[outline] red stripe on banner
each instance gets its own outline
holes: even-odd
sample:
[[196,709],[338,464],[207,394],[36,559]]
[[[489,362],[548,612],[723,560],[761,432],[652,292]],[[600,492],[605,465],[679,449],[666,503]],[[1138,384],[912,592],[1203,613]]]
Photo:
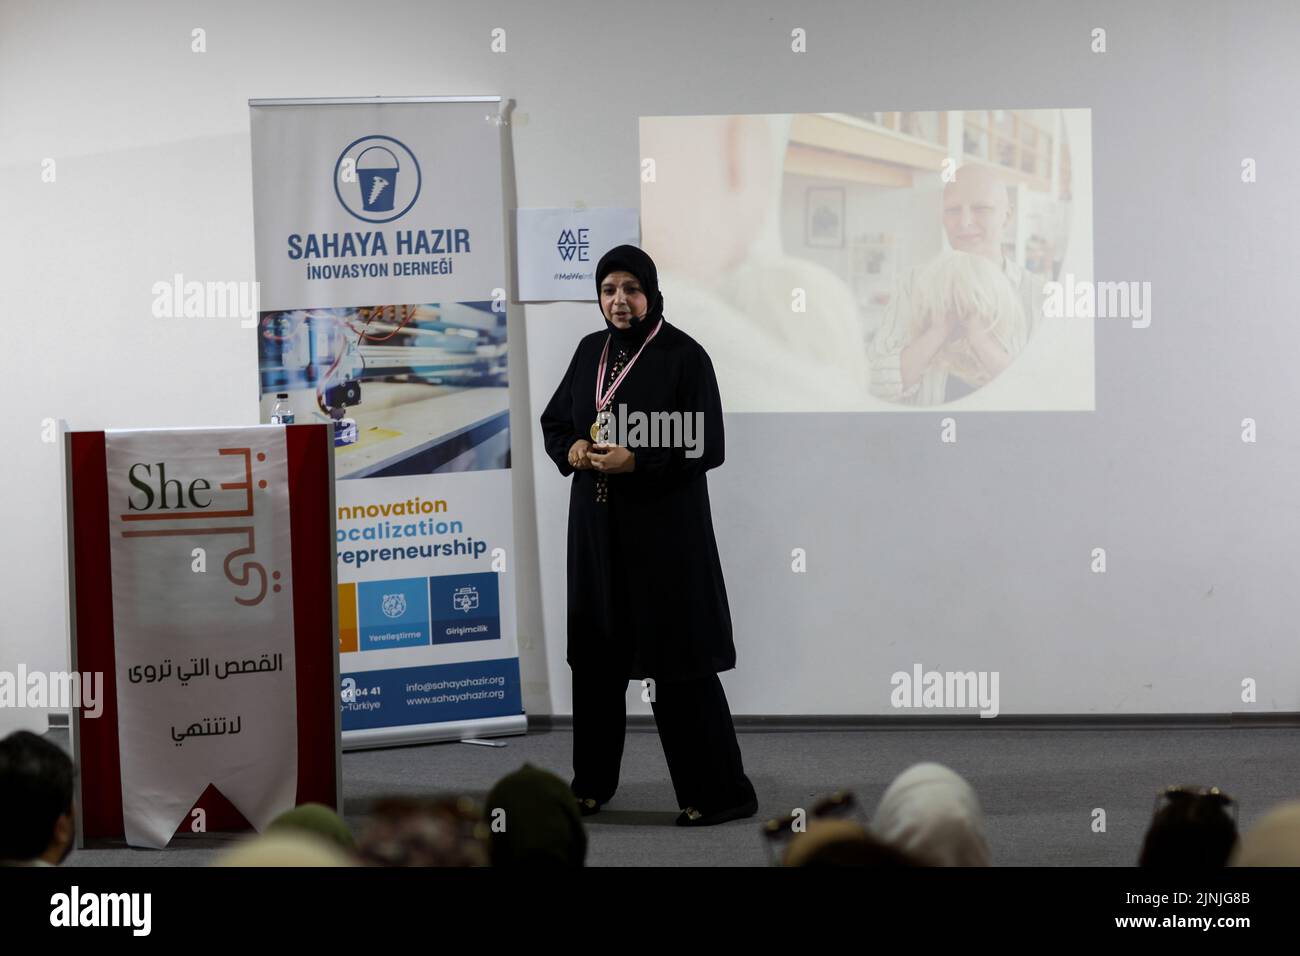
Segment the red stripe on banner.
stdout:
[[209,783],[194,805],[182,820],[172,835],[195,832],[194,827],[197,820],[193,810],[202,809],[203,830],[197,832],[243,832],[252,831],[253,827],[242,814],[215,785]]
[[335,584],[334,572],[335,543],[332,537],[333,497],[331,459],[334,453],[332,425],[294,425],[285,427],[289,478],[297,701],[298,757],[297,803],[318,802],[341,810],[341,796],[337,791],[336,769],[340,751],[338,724],[340,703],[334,665],[337,653],[337,632],[334,618]]
[[84,707],[75,714],[82,786],[81,815],[84,838],[122,837],[124,833],[120,765],[114,635],[105,436],[103,432],[78,432],[70,434],[69,475],[73,491],[69,519],[72,537],[77,656],[75,665],[80,672],[97,672],[103,675],[103,710],[98,718],[83,717]]

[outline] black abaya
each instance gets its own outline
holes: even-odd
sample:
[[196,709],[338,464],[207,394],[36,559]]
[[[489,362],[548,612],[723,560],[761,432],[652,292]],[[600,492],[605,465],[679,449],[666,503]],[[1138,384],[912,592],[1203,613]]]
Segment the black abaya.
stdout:
[[635,679],[684,680],[703,677],[734,668],[736,660],[727,596],[712,524],[706,473],[724,460],[723,418],[716,378],[708,354],[690,336],[665,321],[617,390],[611,411],[703,413],[698,457],[687,457],[685,447],[629,447],[636,459],[633,472],[607,475],[607,501],[597,501],[597,470],[574,470],[568,463],[569,448],[580,438],[587,438],[596,415],[595,390],[598,363],[609,332],[603,329],[581,339],[565,375],[541,417],[546,451],[564,476],[572,475],[568,525],[568,662],[572,667]]

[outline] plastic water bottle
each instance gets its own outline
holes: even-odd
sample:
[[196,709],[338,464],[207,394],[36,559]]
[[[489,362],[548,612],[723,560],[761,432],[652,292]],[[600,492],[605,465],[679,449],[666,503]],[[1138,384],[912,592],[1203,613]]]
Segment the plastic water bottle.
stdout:
[[270,424],[290,425],[294,423],[294,414],[288,400],[288,393],[277,393],[277,400],[272,411],[270,418]]

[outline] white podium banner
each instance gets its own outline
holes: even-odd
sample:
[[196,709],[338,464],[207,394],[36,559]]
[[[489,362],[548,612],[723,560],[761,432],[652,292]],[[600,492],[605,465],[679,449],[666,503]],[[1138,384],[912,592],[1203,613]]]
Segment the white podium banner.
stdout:
[[295,658],[287,451],[283,426],[250,428],[106,432],[113,612],[124,829],[128,844],[163,848],[210,783],[259,831],[278,814],[294,806],[297,786],[297,733],[294,698]]

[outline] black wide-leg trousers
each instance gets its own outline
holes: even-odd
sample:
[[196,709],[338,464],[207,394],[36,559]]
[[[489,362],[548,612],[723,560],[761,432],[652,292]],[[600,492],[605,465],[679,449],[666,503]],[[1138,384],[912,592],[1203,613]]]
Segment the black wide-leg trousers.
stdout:
[[[716,673],[703,678],[680,681],[655,681],[651,705],[679,808],[693,807],[705,815],[755,800],[755,790],[743,770],[742,757],[724,690]],[[570,788],[578,796],[606,803],[617,790],[626,729],[626,694],[629,678],[573,669],[573,753],[574,775]]]

